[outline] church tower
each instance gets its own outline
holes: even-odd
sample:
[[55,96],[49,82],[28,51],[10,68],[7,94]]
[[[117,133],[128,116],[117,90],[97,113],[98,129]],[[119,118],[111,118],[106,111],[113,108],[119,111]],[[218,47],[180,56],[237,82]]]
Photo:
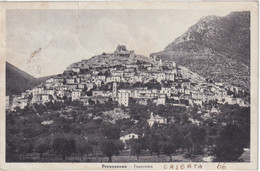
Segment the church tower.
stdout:
[[115,82],[113,82],[113,87],[112,94],[113,98],[116,98],[117,96],[117,83]]
[[159,65],[162,66],[163,64],[162,63],[162,59],[159,60]]

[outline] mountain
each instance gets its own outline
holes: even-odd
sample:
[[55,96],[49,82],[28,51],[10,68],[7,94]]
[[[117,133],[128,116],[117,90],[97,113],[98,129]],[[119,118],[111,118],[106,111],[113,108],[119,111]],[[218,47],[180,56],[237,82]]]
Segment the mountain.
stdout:
[[228,85],[235,85],[247,90],[249,90],[250,76],[250,12],[246,11],[241,12],[233,12],[228,15],[223,17],[215,16],[207,16],[202,18],[194,25],[189,28],[184,34],[177,38],[162,51],[149,55],[154,58],[155,57],[164,60],[174,61],[178,64],[183,66],[200,75],[207,79],[210,79],[214,81],[225,83]]
[[6,63],[6,94],[7,96],[14,95],[18,95],[25,91],[29,89],[31,89],[36,86],[48,79],[49,77],[36,78],[23,71],[19,69],[13,65],[7,62]]

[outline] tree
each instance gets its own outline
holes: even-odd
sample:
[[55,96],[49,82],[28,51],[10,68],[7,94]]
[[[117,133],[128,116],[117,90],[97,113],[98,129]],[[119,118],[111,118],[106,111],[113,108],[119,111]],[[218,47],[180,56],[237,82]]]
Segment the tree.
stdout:
[[40,158],[42,158],[42,154],[48,151],[49,149],[49,148],[48,144],[47,144],[43,142],[37,145],[36,146],[36,153],[37,151],[40,155]]
[[192,152],[193,154],[197,154],[202,152],[203,146],[205,142],[206,132],[204,128],[199,126],[193,125],[195,126],[190,127],[190,135],[192,146]]
[[189,152],[190,152],[190,148],[192,147],[191,137],[190,139],[191,135],[190,128],[187,126],[183,126],[182,128],[182,132],[181,132],[183,136],[182,139],[182,145],[181,143],[182,152],[183,154],[183,150],[186,148],[188,151]]
[[91,146],[92,146],[92,150],[93,154],[95,154],[98,159],[98,157],[99,152],[101,152],[102,143],[104,142],[104,137],[102,135],[98,134],[90,134],[92,135],[88,137],[88,141]]
[[62,159],[65,160],[66,155],[70,155],[71,153],[76,152],[76,147],[74,139],[67,137],[66,137],[63,135],[55,138],[52,146],[54,150],[55,153],[56,151],[56,154],[60,154],[62,155]]
[[230,124],[226,126],[225,127],[220,133],[216,141],[216,146],[214,150],[214,153],[216,157],[216,161],[223,162],[231,162],[238,161],[238,159],[241,155],[243,152],[243,142],[241,142],[241,137],[240,139],[241,131],[237,125],[231,124]]
[[44,105],[35,103],[34,106],[34,110],[35,108],[36,112],[41,114],[42,113],[46,112],[47,110],[45,106]]
[[139,159],[139,155],[140,155],[142,148],[143,150],[143,145],[140,139],[130,139],[128,143],[130,144],[131,152],[137,156],[137,159]]
[[130,103],[129,105],[130,111],[129,113],[131,117],[132,118],[136,120],[147,119],[149,118],[150,114],[148,111],[148,107],[146,106],[134,103]]
[[46,108],[49,109],[50,109],[54,110],[54,106],[55,106],[53,102],[49,101],[51,102],[45,103]]
[[114,124],[109,123],[105,123],[103,129],[102,128],[102,133],[106,138],[111,139],[119,139],[120,135],[120,130],[118,126]]
[[115,124],[120,126],[120,130],[125,131],[129,128],[133,126],[134,125],[134,121],[128,118],[129,119],[123,118],[125,119],[120,119],[116,120]]
[[[123,150],[125,146],[124,143],[120,140],[116,140],[115,142],[117,147],[119,151],[122,151]],[[116,154],[117,155],[120,153]]]
[[159,158],[161,150],[162,150],[163,141],[162,140],[163,137],[162,137],[164,134],[161,129],[154,127],[155,130],[153,131],[151,135],[151,140],[150,138],[151,142],[150,141],[151,145],[151,149],[152,151],[157,153],[158,158]]
[[81,137],[78,137],[76,141],[76,145],[77,151],[81,156],[82,161],[85,153],[86,155],[87,153],[87,155],[93,151],[93,149],[90,143],[87,142],[85,138]]
[[19,145],[16,147],[18,147],[18,151],[20,154],[20,159],[23,159],[25,155],[26,154],[32,152],[33,148],[32,142],[28,140],[22,139],[24,140],[20,141]]
[[113,110],[115,106],[112,100],[108,99],[110,100],[104,104],[102,104],[103,111],[108,111]]
[[122,149],[122,142],[120,140],[110,139],[105,139],[103,143],[102,142],[101,150],[103,154],[104,155],[108,157],[109,158],[109,162],[112,162],[112,156],[114,155],[118,155],[120,150]]
[[170,162],[172,162],[172,153],[175,153],[176,152],[176,148],[174,144],[169,140],[167,141],[163,144],[163,151],[166,155],[170,156]]

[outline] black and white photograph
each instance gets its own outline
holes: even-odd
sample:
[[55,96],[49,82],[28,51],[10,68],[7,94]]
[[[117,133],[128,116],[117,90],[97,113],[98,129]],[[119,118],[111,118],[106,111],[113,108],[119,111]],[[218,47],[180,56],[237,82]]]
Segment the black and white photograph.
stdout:
[[[120,164],[129,163],[137,163],[130,169],[155,169],[150,163],[165,163],[161,169],[178,169],[178,163],[191,163],[182,166],[186,169],[203,169],[201,163],[237,163],[246,164],[256,160],[256,156],[252,157],[252,134],[257,139],[257,130],[252,130],[252,120],[257,120],[257,109],[252,115],[252,104],[257,108],[257,101],[252,101],[251,95],[257,96],[258,90],[252,91],[252,65],[259,65],[252,62],[252,29],[258,29],[252,27],[252,12],[248,9],[221,8],[215,9],[164,9],[111,8],[107,9],[7,9],[5,15],[6,54],[5,65],[5,131],[5,163],[103,163],[102,169],[125,168]],[[227,166],[218,164],[220,170]],[[109,164],[120,163],[114,166]],[[196,167],[192,163],[197,163]]]

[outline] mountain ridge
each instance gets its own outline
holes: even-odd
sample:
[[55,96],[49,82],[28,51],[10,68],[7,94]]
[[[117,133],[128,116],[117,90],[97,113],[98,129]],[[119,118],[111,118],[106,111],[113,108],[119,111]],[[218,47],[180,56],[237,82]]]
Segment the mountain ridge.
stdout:
[[223,17],[215,16],[210,16],[202,17],[197,23],[192,26],[183,34],[175,39],[175,40],[165,47],[163,51],[153,53],[149,56],[166,60],[173,61],[208,79],[218,82],[223,82],[230,85],[235,85],[247,90],[249,90],[250,74],[250,12],[246,11],[241,12],[233,12]]
[[53,76],[51,76],[36,78],[34,77],[22,70],[11,64],[7,62],[6,63],[6,94],[7,96],[18,95],[26,91],[27,90],[31,89],[36,86],[43,82],[44,82],[49,78]]

